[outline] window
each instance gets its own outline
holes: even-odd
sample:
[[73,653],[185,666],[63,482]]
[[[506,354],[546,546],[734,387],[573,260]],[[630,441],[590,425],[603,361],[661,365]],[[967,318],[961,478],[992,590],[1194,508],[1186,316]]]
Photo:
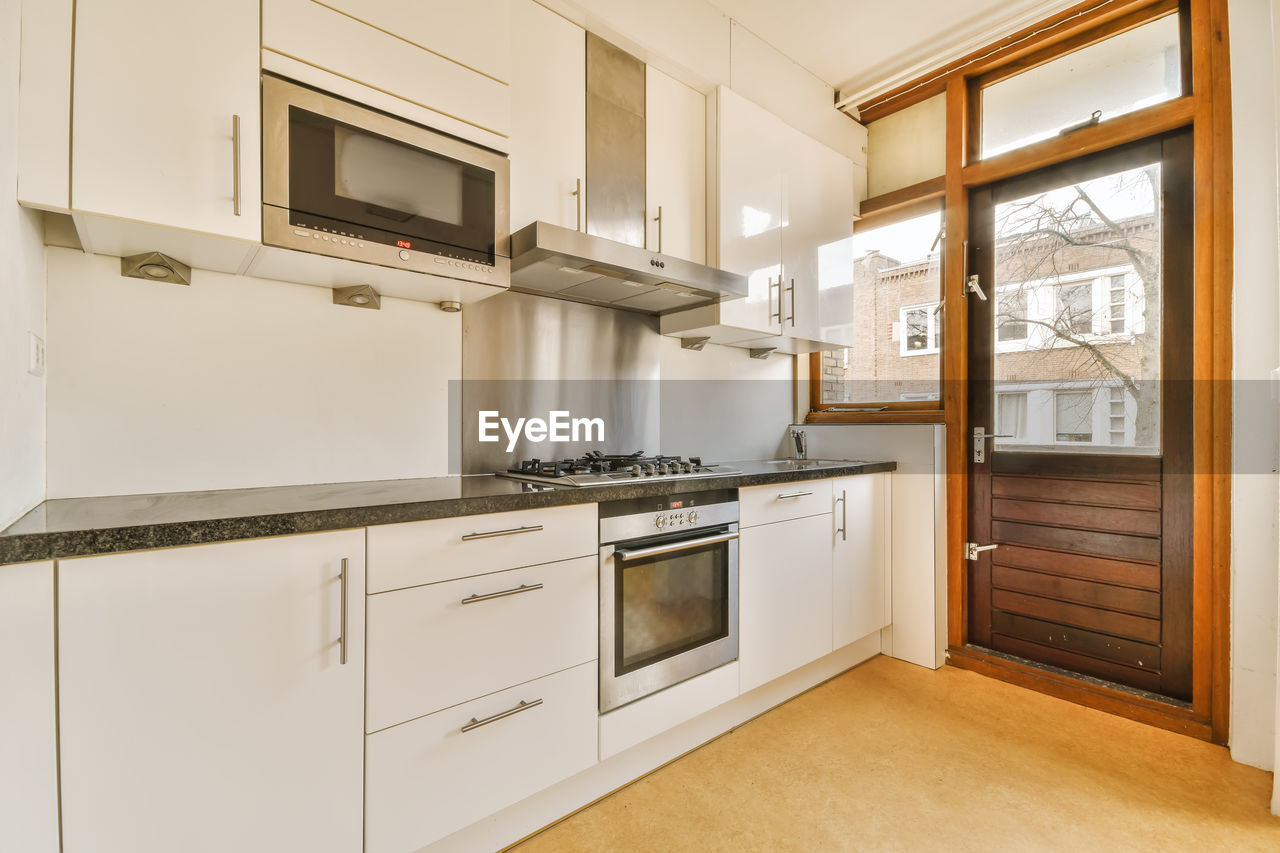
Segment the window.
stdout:
[[988,157],[1055,136],[1064,128],[1088,122],[1096,111],[1102,121],[1181,96],[1182,88],[1178,15],[1172,14],[1025,71],[993,82],[982,90],[981,156]]
[[1110,292],[1109,315],[1110,333],[1115,334],[1123,334],[1126,330],[1125,316],[1126,298],[1126,275],[1111,275],[1110,280]]
[[901,356],[929,354],[936,354],[939,350],[939,342],[940,330],[937,323],[937,303],[928,305],[902,309],[900,315],[899,336]]
[[1109,392],[1109,424],[1110,444],[1118,446],[1128,445],[1127,432],[1126,392],[1122,387],[1110,387]]
[[1093,438],[1092,422],[1093,412],[1093,391],[1067,392],[1060,391],[1055,394],[1055,424],[1056,440],[1060,442],[1092,442]]
[[1015,291],[1000,295],[996,315],[997,340],[1001,342],[1025,340],[1028,336],[1028,293],[1020,288]]
[[[941,290],[941,202],[929,212],[875,227],[873,219],[857,223],[852,241],[839,246],[839,252],[850,255],[852,274],[844,276],[844,282],[819,287],[820,310],[832,300],[853,301],[853,325],[837,339],[850,345],[843,353],[825,353],[813,362],[820,371],[821,405],[844,404],[915,404],[915,408],[937,408],[941,390],[941,314],[935,313]],[[833,255],[819,260],[833,269],[841,266]],[[845,302],[841,311],[831,310],[832,315],[848,314]]]
[[1016,440],[1027,438],[1027,405],[1028,395],[1024,392],[1019,393],[1003,393],[997,394],[996,417],[996,433]]
[[1093,313],[1092,282],[1061,285],[1057,288],[1055,326],[1070,333],[1079,334],[1090,334],[1093,329]]

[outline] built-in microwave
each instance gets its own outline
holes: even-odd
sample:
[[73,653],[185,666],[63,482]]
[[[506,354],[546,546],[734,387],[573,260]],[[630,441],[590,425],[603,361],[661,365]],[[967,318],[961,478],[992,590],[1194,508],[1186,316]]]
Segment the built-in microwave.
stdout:
[[263,75],[263,244],[498,286],[509,284],[509,162],[506,155],[272,75]]

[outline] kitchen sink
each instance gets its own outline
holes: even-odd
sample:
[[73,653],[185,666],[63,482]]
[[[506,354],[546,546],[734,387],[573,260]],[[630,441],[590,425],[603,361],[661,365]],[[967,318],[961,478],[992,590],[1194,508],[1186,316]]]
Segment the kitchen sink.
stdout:
[[817,469],[843,466],[856,463],[846,460],[810,459],[775,459],[771,460],[763,460],[758,464],[774,467],[781,471]]

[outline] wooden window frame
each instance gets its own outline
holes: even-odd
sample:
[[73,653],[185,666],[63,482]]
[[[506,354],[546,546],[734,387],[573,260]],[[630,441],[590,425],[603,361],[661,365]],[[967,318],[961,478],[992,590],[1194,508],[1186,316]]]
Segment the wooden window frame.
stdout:
[[[810,381],[810,423],[944,423],[946,428],[948,663],[1094,708],[1224,745],[1229,735],[1230,552],[1232,427],[1232,255],[1233,235],[1230,83],[1226,0],[1089,0],[858,105],[861,120],[871,122],[937,95],[946,96],[945,175],[866,201],[863,210],[868,220],[891,216],[924,199],[943,199],[947,234],[942,257],[943,306],[961,305],[970,189],[1078,157],[1184,127],[1193,128],[1195,381],[1208,392],[1196,394],[1192,417],[1195,436],[1194,459],[1193,699],[1188,709],[989,654],[967,645],[966,568],[962,552],[967,533],[968,488],[964,428],[967,422],[967,311],[943,310],[943,391],[940,410],[922,411],[919,404],[893,405],[883,412],[822,411],[820,382]],[[982,87],[1176,11],[1181,14],[1184,96],[984,160],[977,158]],[[818,357],[812,358],[809,376],[816,380]]]

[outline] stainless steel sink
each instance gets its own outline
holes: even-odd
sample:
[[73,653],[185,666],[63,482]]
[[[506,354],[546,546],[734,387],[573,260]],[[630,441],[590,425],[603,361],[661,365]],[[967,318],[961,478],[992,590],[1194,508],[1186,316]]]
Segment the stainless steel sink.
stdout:
[[791,470],[806,470],[845,466],[858,463],[847,460],[810,459],[774,459],[772,460],[763,460],[759,464],[770,466],[782,471]]

